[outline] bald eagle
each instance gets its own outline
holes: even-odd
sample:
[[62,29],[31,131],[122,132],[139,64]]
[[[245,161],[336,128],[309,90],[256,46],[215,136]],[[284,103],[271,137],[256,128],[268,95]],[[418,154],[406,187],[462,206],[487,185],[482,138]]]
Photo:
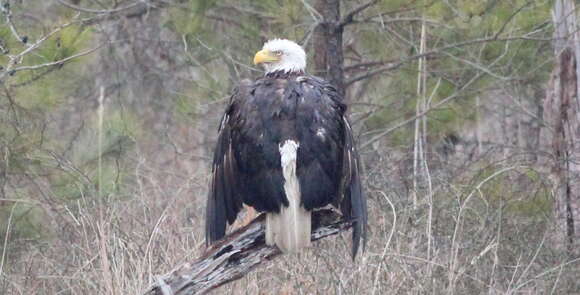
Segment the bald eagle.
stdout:
[[366,200],[361,188],[359,160],[350,126],[345,114],[346,107],[336,89],[325,80],[305,74],[306,55],[301,46],[289,40],[275,39],[265,43],[262,50],[255,54],[254,63],[265,68],[265,76],[235,89],[221,122],[212,167],[212,177],[206,215],[206,243],[211,244],[221,239],[225,235],[226,223],[232,225],[244,203],[266,214],[266,244],[275,245],[284,252],[296,253],[311,244],[311,211],[329,205],[339,208],[345,218],[353,221],[352,250],[353,259],[357,252],[361,238],[365,243],[367,215]]

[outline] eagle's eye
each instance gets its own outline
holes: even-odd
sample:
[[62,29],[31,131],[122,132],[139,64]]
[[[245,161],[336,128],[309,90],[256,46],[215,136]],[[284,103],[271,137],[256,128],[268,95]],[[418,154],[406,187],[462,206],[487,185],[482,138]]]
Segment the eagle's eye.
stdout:
[[276,50],[272,52],[277,56],[280,56],[284,53],[280,50]]

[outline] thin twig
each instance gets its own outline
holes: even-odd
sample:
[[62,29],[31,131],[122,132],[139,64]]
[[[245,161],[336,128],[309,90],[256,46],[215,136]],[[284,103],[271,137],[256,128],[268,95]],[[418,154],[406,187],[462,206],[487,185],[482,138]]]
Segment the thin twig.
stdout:
[[3,269],[5,261],[7,251],[8,247],[8,243],[11,232],[12,221],[15,209],[18,204],[19,203],[15,203],[12,207],[10,213],[7,223],[7,227],[6,229],[4,242],[2,250],[2,254],[0,262],[0,275],[4,276]]
[[384,260],[387,254],[387,251],[390,246],[391,241],[395,231],[396,231],[397,220],[397,216],[395,206],[385,193],[381,191],[378,191],[389,204],[393,213],[393,218],[391,230],[386,242],[380,259],[379,265],[375,274],[372,294],[376,294],[376,291],[379,280],[379,276],[381,273],[381,269],[384,263]]

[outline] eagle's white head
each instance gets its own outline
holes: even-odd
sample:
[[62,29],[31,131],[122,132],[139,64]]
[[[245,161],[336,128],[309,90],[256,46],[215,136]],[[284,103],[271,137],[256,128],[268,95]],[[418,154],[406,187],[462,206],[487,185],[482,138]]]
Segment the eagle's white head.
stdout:
[[265,73],[270,73],[278,71],[289,72],[303,72],[306,67],[306,54],[302,47],[296,43],[292,41],[284,39],[274,39],[265,43],[261,51],[257,52],[254,58],[254,65],[262,64],[267,72]]

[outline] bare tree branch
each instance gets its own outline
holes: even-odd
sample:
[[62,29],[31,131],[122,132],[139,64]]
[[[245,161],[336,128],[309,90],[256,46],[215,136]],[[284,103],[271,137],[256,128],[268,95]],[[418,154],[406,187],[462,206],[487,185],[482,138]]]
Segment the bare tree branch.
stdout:
[[395,60],[385,61],[377,60],[379,61],[371,61],[354,64],[347,66],[344,67],[344,71],[347,72],[355,70],[366,69],[376,66],[381,66],[390,63],[395,63]]
[[[187,8],[182,4],[186,1],[184,0],[176,0],[172,1],[158,0],[153,3],[153,0],[149,0],[146,4],[142,5],[136,5],[142,3],[141,1],[135,5],[129,5],[122,8],[111,10],[95,10],[98,11],[102,11],[102,13],[92,12],[95,16],[81,20],[81,24],[89,26],[94,25],[103,22],[116,20],[120,18],[138,18],[149,13],[153,11],[158,10],[169,7],[181,7],[185,9]],[[110,11],[106,14],[105,11]]]
[[[165,275],[158,277],[156,282],[143,294],[147,295],[161,295],[172,294],[176,295],[195,294],[203,294],[227,283],[241,278],[253,269],[281,254],[280,249],[265,245],[265,215],[261,214],[249,224],[226,236],[223,241],[214,245],[201,257],[195,261],[184,263]],[[351,223],[342,219],[340,215],[332,210],[325,209],[313,212],[312,219],[313,223],[312,240],[318,240],[345,231],[351,227]]]
[[8,74],[14,74],[14,69],[17,65],[21,63],[25,55],[30,53],[37,49],[47,40],[54,35],[66,28],[76,23],[76,19],[78,15],[73,18],[74,20],[56,27],[55,29],[41,37],[33,44],[29,44],[26,49],[15,55],[8,55],[9,60],[2,71],[0,71],[0,81]]
[[61,65],[76,58],[91,54],[92,53],[104,46],[104,43],[95,47],[78,53],[59,60],[47,63],[34,65],[17,67],[12,70],[12,72],[15,72],[27,70],[34,70],[42,68],[47,67],[58,65]]
[[353,22],[354,18],[355,15],[370,7],[378,2],[378,0],[371,0],[355,8],[346,14],[343,18],[339,24],[339,27],[343,27]]
[[503,42],[519,40],[530,40],[551,41],[551,39],[546,39],[532,38],[529,33],[524,35],[511,37],[499,38],[496,33],[492,37],[481,38],[460,42],[448,45],[427,51],[423,53],[401,58],[401,61],[392,62],[361,75],[357,76],[345,81],[345,87],[349,87],[354,83],[397,68],[407,62],[428,56],[442,53],[446,50],[468,46],[488,42]]
[[16,29],[16,28],[12,19],[12,10],[11,10],[9,2],[6,2],[0,6],[0,9],[5,16],[6,20],[6,22],[8,25],[12,33],[16,39],[24,43],[28,42],[27,41],[27,37],[24,36],[24,37],[20,35]]
[[484,72],[480,72],[475,75],[468,81],[460,87],[451,95],[432,105],[428,108],[418,113],[414,116],[405,120],[400,122],[394,126],[386,130],[381,132],[365,142],[360,145],[360,150],[364,149],[373,143],[379,140],[383,137],[392,132],[410,123],[415,121],[416,119],[421,118],[426,115],[432,111],[437,109],[453,100],[463,94],[465,90],[467,90],[469,86],[483,76]]
[[132,3],[122,7],[103,10],[101,10],[86,8],[75,5],[64,0],[57,0],[60,4],[74,10],[81,12],[97,14],[107,14],[119,12],[124,11],[130,9],[139,5],[143,5],[146,6],[151,4],[146,3],[149,1],[136,1]]

